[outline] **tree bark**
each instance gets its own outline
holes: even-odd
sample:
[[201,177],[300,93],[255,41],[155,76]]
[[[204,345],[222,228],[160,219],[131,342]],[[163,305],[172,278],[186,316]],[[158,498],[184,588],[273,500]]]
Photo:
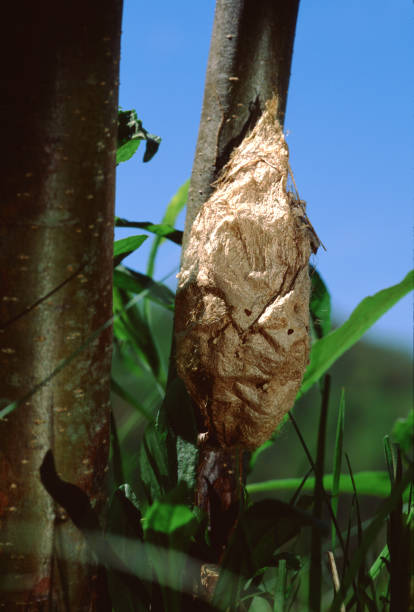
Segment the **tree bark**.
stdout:
[[[217,0],[215,18],[208,64],[202,113],[197,145],[190,186],[183,243],[183,255],[186,250],[193,222],[212,191],[212,185],[229,158],[231,153],[251,131],[264,110],[266,102],[272,97],[277,96],[277,115],[279,122],[283,126],[299,0],[288,2],[277,0]],[[240,483],[243,478],[243,461],[238,452],[220,448],[208,442],[201,445],[197,478],[196,503],[209,513],[211,539],[219,561],[234,523],[240,501]],[[176,310],[180,307],[180,300],[176,301]]]
[[79,2],[61,3],[49,0],[38,3],[25,0],[14,8],[9,4],[2,29],[3,80],[7,88],[2,94],[3,176],[1,181],[0,240],[0,273],[1,291],[0,314],[0,408],[26,397],[15,410],[0,421],[0,608],[11,610],[104,610],[99,599],[100,579],[80,533],[40,485],[39,468],[47,449],[53,449],[59,475],[82,488],[99,512],[106,498],[105,485],[109,444],[111,332],[107,327],[63,368],[29,397],[30,393],[112,316],[112,271],[114,194],[120,39],[122,0],[103,0],[99,3]]
[[194,219],[211,192],[213,183],[229,158],[232,151],[252,129],[263,111],[266,101],[276,94],[278,98],[278,119],[283,127],[299,0],[284,2],[280,0],[217,0],[213,31],[207,70],[204,97],[197,144],[190,185],[183,245],[184,252]]

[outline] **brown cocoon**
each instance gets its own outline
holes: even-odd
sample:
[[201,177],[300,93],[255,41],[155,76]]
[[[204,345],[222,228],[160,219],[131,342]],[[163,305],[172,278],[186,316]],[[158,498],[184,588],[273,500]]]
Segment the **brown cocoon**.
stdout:
[[308,361],[309,347],[309,308],[310,286],[308,264],[311,248],[311,234],[302,203],[287,191],[288,165],[288,150],[281,127],[275,120],[275,102],[271,100],[253,131],[233,153],[217,182],[215,190],[196,217],[182,262],[177,293],[175,332],[177,370],[201,413],[211,442],[227,447],[256,448],[267,440],[294,403]]

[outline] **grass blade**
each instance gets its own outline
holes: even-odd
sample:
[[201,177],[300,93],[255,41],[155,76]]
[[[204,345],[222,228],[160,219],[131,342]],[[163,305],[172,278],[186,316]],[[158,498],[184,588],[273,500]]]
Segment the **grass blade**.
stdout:
[[286,559],[279,559],[277,569],[277,574],[275,594],[273,608],[273,612],[283,612],[285,609],[285,602],[286,598],[285,596],[286,586],[287,568]]
[[[186,204],[187,200],[189,185],[190,181],[188,179],[178,190],[169,203],[161,223],[164,225],[174,226],[177,217]],[[155,261],[159,248],[166,238],[157,235],[153,242],[150,253],[147,266],[147,274],[152,277],[154,273]]]
[[384,447],[386,462],[390,480],[393,486],[395,479],[395,458],[393,446],[390,439],[389,435],[384,436]]
[[142,222],[130,221],[119,217],[115,217],[115,226],[118,227],[136,228],[143,229],[156,235],[162,237],[164,237],[178,245],[182,244],[183,231],[175,229],[175,228],[168,224],[153,224],[150,222]]
[[[317,456],[315,466],[315,478],[314,501],[313,517],[316,521],[321,520],[324,500],[323,480],[326,438],[326,431],[331,379],[329,375],[325,377],[318,433]],[[310,563],[309,584],[309,609],[313,612],[319,612],[321,606],[322,590],[322,536],[320,530],[312,526]]]
[[[354,493],[355,505],[357,521],[357,525],[358,545],[360,548],[362,540],[362,525],[359,501],[358,494],[348,454],[345,452],[345,457],[350,475],[353,489]],[[361,605],[361,593],[363,596],[364,590],[365,561],[364,557],[361,561],[360,566],[358,572],[358,576],[357,587],[355,593],[358,602],[357,607],[357,611],[362,610]]]
[[115,420],[112,408],[111,410],[111,429],[110,433],[111,447],[111,457],[110,466],[112,469],[112,474],[116,489],[117,488],[126,482],[123,469],[122,458],[122,454]]
[[112,376],[111,378],[111,390],[117,395],[136,409],[140,415],[144,416],[148,421],[152,421],[153,417],[146,409],[143,405],[138,402],[133,396],[120,385],[117,382]]
[[[340,477],[341,473],[344,427],[345,407],[345,393],[343,388],[341,393],[338,416],[335,443],[333,473],[332,492],[331,505],[334,516],[337,517]],[[332,550],[335,550],[336,544],[336,530],[333,524],[332,527],[331,544]]]
[[361,543],[348,568],[343,579],[339,593],[335,597],[330,612],[339,612],[341,603],[345,601],[348,590],[358,572],[360,566],[366,557],[367,552],[373,543],[379,532],[383,528],[384,522],[390,513],[398,503],[403,493],[414,477],[414,466],[411,463],[399,482],[395,483],[389,497],[381,503],[375,517],[363,534]]

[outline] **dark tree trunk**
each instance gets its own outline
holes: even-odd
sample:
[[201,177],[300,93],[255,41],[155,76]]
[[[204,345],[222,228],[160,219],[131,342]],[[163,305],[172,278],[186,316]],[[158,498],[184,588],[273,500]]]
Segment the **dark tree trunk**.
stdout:
[[0,407],[25,398],[0,424],[0,606],[8,610],[103,610],[99,597],[100,581],[80,533],[53,502],[40,483],[39,468],[46,451],[52,447],[60,476],[84,489],[99,512],[106,498],[105,483],[109,443],[111,332],[108,327],[32,396],[28,395],[112,316],[112,276],[113,220],[120,36],[122,0],[102,0],[98,2],[23,1],[9,4],[2,21],[2,147],[3,151],[0,222],[0,273],[1,291],[0,314]]
[[[207,72],[202,114],[191,180],[183,244],[183,253],[186,248],[195,217],[212,192],[212,185],[234,149],[252,129],[264,110],[266,101],[276,95],[278,99],[278,120],[283,126],[299,0],[287,2],[280,0],[218,0],[217,4]],[[196,503],[207,511],[210,518],[211,541],[215,545],[218,561],[233,526],[239,502],[240,482],[243,478],[242,459],[238,453],[214,447],[207,443],[200,451],[198,473]]]

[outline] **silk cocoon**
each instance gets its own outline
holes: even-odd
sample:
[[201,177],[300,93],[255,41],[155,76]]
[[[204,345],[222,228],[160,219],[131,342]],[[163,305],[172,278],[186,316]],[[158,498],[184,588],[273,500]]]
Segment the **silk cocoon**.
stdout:
[[308,361],[309,349],[309,309],[310,287],[308,265],[312,244],[312,233],[302,203],[287,188],[289,166],[287,145],[281,127],[275,120],[275,102],[271,101],[253,130],[234,151],[216,183],[214,191],[195,219],[180,270],[177,294],[175,329],[177,370],[199,410],[211,442],[227,448],[236,447],[254,449],[267,440],[294,403]]

